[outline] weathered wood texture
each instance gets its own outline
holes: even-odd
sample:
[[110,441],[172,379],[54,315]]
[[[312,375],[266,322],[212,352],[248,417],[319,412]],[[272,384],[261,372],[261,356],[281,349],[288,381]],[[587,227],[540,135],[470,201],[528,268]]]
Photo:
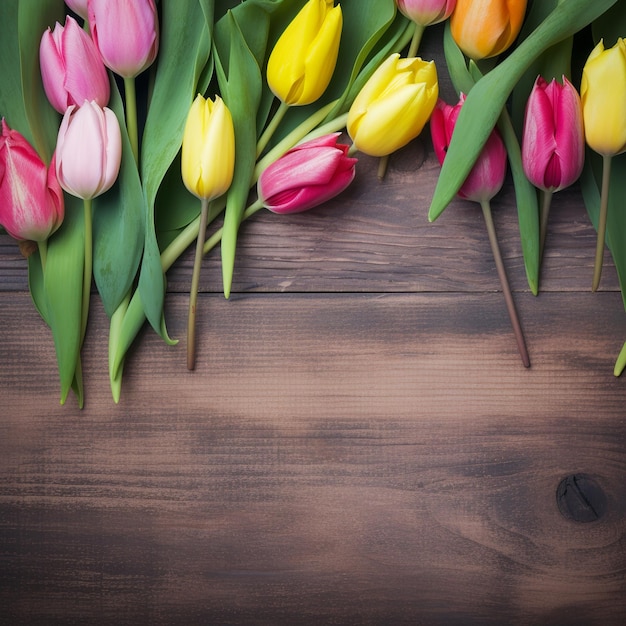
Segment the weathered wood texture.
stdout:
[[[375,159],[362,158],[354,185],[337,200],[311,213],[287,217],[259,214],[242,228],[233,295],[228,302],[222,296],[217,254],[207,258],[202,275],[198,325],[198,367],[192,374],[185,369],[184,343],[170,348],[146,328],[127,359],[121,404],[111,402],[107,374],[107,321],[95,294],[83,357],[87,406],[80,412],[73,397],[60,407],[53,343],[28,296],[25,263],[8,237],[0,237],[0,624],[546,624],[611,626],[626,623],[626,391],[624,379],[612,377],[613,362],[626,336],[626,318],[615,272],[608,255],[600,293],[590,293],[595,235],[575,187],[554,197],[540,296],[532,297],[525,282],[511,183],[494,202],[496,226],[529,346],[532,368],[521,367],[478,207],[458,200],[432,225],[425,218],[438,169],[426,137],[393,156],[385,182],[375,181]],[[171,269],[166,305],[170,334],[184,340],[191,250]],[[590,477],[605,496],[567,494],[599,519],[585,524],[565,517],[557,504],[557,487],[567,476]]]

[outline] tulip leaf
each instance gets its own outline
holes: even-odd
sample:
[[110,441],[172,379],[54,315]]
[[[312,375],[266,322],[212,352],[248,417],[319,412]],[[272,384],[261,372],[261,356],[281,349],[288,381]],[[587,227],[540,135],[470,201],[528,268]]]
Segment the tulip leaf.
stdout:
[[44,161],[49,163],[55,145],[60,122],[59,115],[48,102],[43,87],[39,64],[39,47],[41,38],[47,27],[54,27],[56,21],[63,21],[65,5],[59,0],[20,0],[18,18],[19,40],[23,95],[26,115],[31,130],[33,145]]
[[[83,283],[84,253],[84,221],[82,200],[66,194],[65,218],[60,228],[49,241],[46,266],[44,274],[44,284],[47,306],[47,320],[52,330],[56,351],[61,387],[61,403],[64,403],[76,377],[81,343],[81,318]],[[82,391],[78,389],[80,399]]]
[[429,220],[433,221],[442,213],[455,196],[468,174],[497,121],[509,95],[519,79],[537,56],[556,43],[582,29],[614,4],[617,0],[597,0],[591,3],[586,0],[563,0],[527,38],[500,64],[476,83],[460,112],[452,139],[434,193],[429,211]]
[[229,50],[217,50],[216,59],[216,71],[222,97],[232,115],[235,132],[235,166],[232,184],[227,194],[221,249],[224,296],[229,298],[232,281],[238,230],[249,193],[256,160],[256,146],[257,134],[254,122],[260,101],[262,89],[262,77],[256,59],[249,49],[232,12],[229,12]]
[[146,212],[144,248],[139,280],[139,285],[147,319],[155,330],[165,339],[162,322],[165,285],[156,233],[154,212],[157,193],[165,175],[181,146],[185,121],[200,78],[209,59],[211,48],[210,25],[206,19],[213,14],[214,3],[209,0],[161,0],[162,27],[156,77],[145,124],[140,157],[142,182],[144,187]]
[[93,270],[95,281],[107,315],[111,316],[131,287],[139,266],[144,238],[145,201],[137,168],[124,122],[124,110],[120,94],[113,81],[111,88],[111,99],[108,106],[117,114],[120,123],[123,146],[121,166],[118,178],[114,186],[104,194],[94,199],[93,227],[94,249]]

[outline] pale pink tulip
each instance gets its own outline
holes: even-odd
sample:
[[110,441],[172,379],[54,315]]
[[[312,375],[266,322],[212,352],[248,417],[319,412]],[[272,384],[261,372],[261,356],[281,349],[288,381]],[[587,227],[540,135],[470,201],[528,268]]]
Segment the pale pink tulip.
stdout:
[[88,0],[65,0],[65,4],[73,11],[78,15],[84,19],[87,19],[88,11]]
[[339,133],[333,133],[304,143],[293,148],[263,171],[258,182],[258,196],[266,208],[273,212],[282,214],[302,212],[317,206],[334,197],[347,188],[354,178],[357,159],[347,156],[349,146],[337,143]]
[[107,191],[114,183],[118,175],[121,159],[121,134],[117,116],[109,109],[99,107],[94,101],[86,102],[80,107],[70,106],[64,115],[58,134],[56,152],[57,156],[56,167],[57,176],[63,189],[75,196],[84,199],[91,199]]
[[[487,201],[494,197],[502,187],[506,173],[507,161],[507,155],[505,147],[498,131],[494,129],[488,139],[482,151],[469,174],[458,192],[460,197],[477,202]],[[440,164],[444,160],[460,110],[465,100],[465,95],[461,94],[459,101],[455,106],[450,105],[439,99],[430,119],[431,132],[434,149]]]
[[119,75],[125,78],[132,78],[140,73],[153,63],[158,52],[159,34],[158,15],[154,0],[88,0],[88,14],[89,26],[95,43],[106,66]]
[[54,156],[50,168],[45,165],[35,150],[19,132],[9,128],[6,121],[2,118],[2,135],[0,139],[0,223],[13,238],[44,242],[62,223],[64,215],[64,201],[63,194],[55,173],[55,161]]
[[554,78],[549,84],[540,75],[536,81],[526,106],[522,146],[522,160],[524,172],[532,184],[542,190],[555,192],[572,184],[579,178],[584,164],[585,144],[581,100],[574,86],[563,76],[563,84],[558,83]]
[[101,106],[107,106],[110,95],[110,87],[107,71],[91,38],[78,24],[74,18],[68,16],[63,27],[58,22],[52,32],[49,28],[42,36],[39,53],[42,78],[44,89],[49,101],[56,110],[63,114],[70,105],[80,105],[86,100],[94,100]]
[[441,22],[447,19],[452,13],[456,4],[456,0],[396,0],[397,7],[401,13],[414,22],[423,26],[427,26]]

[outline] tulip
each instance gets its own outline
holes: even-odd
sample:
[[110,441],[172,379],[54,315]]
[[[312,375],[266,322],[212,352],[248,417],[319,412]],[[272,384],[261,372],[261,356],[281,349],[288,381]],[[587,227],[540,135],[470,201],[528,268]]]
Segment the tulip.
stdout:
[[88,0],[65,0],[65,4],[73,11],[79,16],[84,19],[88,19]]
[[301,144],[290,150],[264,170],[259,178],[257,186],[259,199],[266,208],[275,213],[282,214],[296,213],[308,210],[334,197],[347,188],[354,178],[357,159],[348,157],[349,146],[336,143],[340,133],[333,133]]
[[222,99],[216,95],[215,102],[198,95],[192,104],[186,121],[182,143],[181,171],[184,184],[190,192],[201,200],[201,211],[190,293],[187,335],[187,366],[189,370],[195,369],[195,315],[204,237],[207,225],[209,201],[225,193],[231,185],[234,171],[235,153],[235,137],[232,116]]
[[[521,359],[525,367],[530,367],[530,361],[522,329],[515,306],[498,243],[489,201],[500,191],[505,178],[507,161],[507,151],[498,132],[495,128],[491,133],[471,171],[458,192],[459,197],[480,203],[487,228],[490,244]],[[458,102],[454,107],[439,100],[431,117],[430,124],[433,144],[438,161],[443,164],[460,110],[466,98],[462,93]]]
[[91,38],[78,24],[74,18],[68,16],[63,27],[58,22],[52,32],[49,28],[42,36],[39,53],[43,86],[48,99],[52,105],[62,115],[71,104],[79,106],[86,100],[93,100],[101,106],[106,106],[110,96],[110,88],[108,74],[100,56]]
[[438,82],[436,68],[433,61],[427,62],[419,58],[401,58],[397,53],[389,56],[376,70],[355,98],[348,114],[347,129],[356,149],[372,156],[386,156],[402,147],[418,136],[429,119],[437,101],[438,93]]
[[58,134],[56,151],[57,155],[56,166],[57,177],[63,189],[75,196],[84,199],[91,199],[107,191],[114,183],[118,175],[121,159],[121,136],[119,124],[116,116],[109,108],[101,108],[96,102],[91,101],[78,108],[74,104],[68,108],[63,118]]
[[626,97],[626,43],[623,38],[619,38],[612,48],[605,50],[603,41],[599,42],[590,54],[583,68],[581,83],[581,97],[585,137],[587,145],[603,157],[603,170],[600,209],[598,224],[592,291],[596,291],[599,285],[602,269],[608,208],[608,198],[612,157],[626,151],[626,108],[624,104]]
[[509,48],[518,36],[525,16],[527,4],[527,0],[457,0],[456,6],[450,18],[450,25],[452,37],[463,52],[469,57],[475,60],[496,56]]
[[456,4],[456,0],[396,0],[397,7],[401,13],[414,22],[422,26],[429,26],[446,20],[452,13]]
[[0,139],[0,223],[11,236],[19,240],[30,240],[42,243],[59,228],[64,218],[64,201],[63,194],[55,173],[55,159],[54,155],[50,167],[46,166],[30,143],[17,131],[10,128],[3,117],[2,122],[2,135]]
[[309,0],[287,27],[278,40],[272,51],[267,64],[267,81],[272,92],[286,105],[305,105],[316,101],[326,90],[334,71],[338,54],[342,25],[342,14],[340,5],[333,7],[334,0]]
[[[506,149],[498,132],[494,130],[488,139],[478,159],[458,192],[459,197],[481,203],[491,200],[502,187],[506,173],[507,159]],[[460,110],[465,100],[465,95],[461,94],[459,102],[452,107],[441,100],[438,101],[430,121],[431,134],[436,155],[441,164],[444,160]]]
[[88,20],[94,42],[106,66],[119,75],[125,78],[135,77],[153,63],[157,54],[159,42],[158,16],[154,0],[88,0]]
[[223,194],[229,188],[233,177],[235,153],[235,137],[232,116],[222,99],[217,95],[215,103],[199,94],[192,104],[186,122],[182,144],[181,170],[184,184],[191,193],[201,199],[211,200]]

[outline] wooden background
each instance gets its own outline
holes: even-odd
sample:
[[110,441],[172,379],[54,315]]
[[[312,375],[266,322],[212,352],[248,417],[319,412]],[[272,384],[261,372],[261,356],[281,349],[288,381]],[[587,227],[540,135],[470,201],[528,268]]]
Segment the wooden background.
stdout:
[[[11,238],[0,236],[0,622],[4,624],[513,624],[613,625],[626,622],[626,457],[625,380],[612,375],[614,360],[626,336],[626,317],[609,253],[599,293],[590,293],[595,238],[576,186],[554,197],[540,295],[534,298],[525,282],[511,181],[494,202],[496,226],[533,364],[527,371],[519,360],[478,205],[456,200],[433,225],[425,219],[439,169],[427,133],[391,158],[387,179],[376,181],[376,159],[361,157],[353,187],[324,207],[296,216],[257,215],[242,227],[233,292],[228,302],[222,297],[218,255],[212,254],[204,264],[199,302],[197,371],[186,371],[184,340],[192,255],[189,250],[170,272],[166,307],[170,333],[183,341],[171,348],[145,328],[127,360],[121,403],[112,403],[107,376],[107,320],[95,293],[84,354],[86,406],[79,410],[73,397],[60,407],[53,342],[28,295],[26,265]],[[576,517],[597,517],[591,522],[577,521],[559,511],[556,492],[563,478],[576,477],[564,497]],[[438,57],[428,36],[424,56]],[[455,99],[442,75],[442,92]]]

